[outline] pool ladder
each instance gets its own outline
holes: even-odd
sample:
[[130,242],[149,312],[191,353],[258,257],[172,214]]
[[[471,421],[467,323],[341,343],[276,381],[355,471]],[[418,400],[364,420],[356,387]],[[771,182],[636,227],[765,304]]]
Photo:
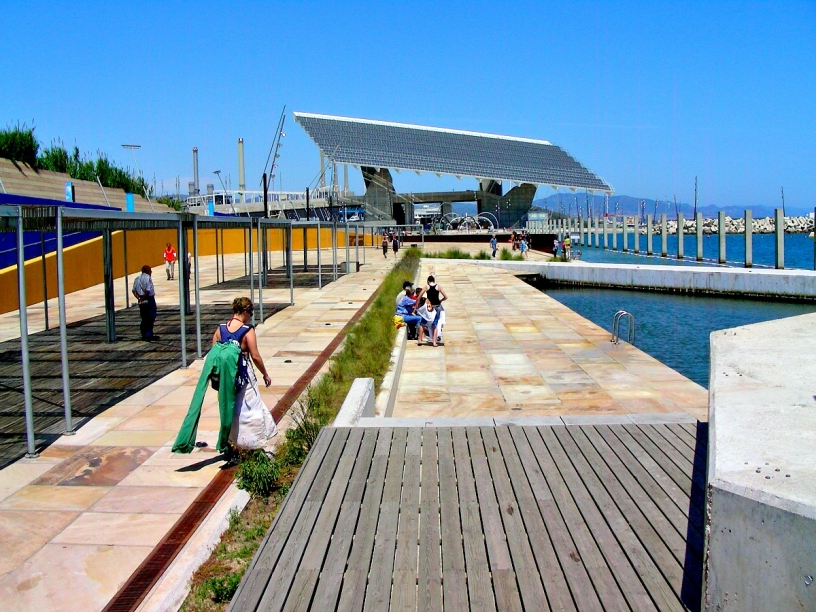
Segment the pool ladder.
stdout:
[[624,310],[620,310],[613,316],[611,343],[619,344],[621,338],[620,331],[620,325],[622,320],[627,321],[627,342],[633,345],[635,338],[635,321],[633,315]]

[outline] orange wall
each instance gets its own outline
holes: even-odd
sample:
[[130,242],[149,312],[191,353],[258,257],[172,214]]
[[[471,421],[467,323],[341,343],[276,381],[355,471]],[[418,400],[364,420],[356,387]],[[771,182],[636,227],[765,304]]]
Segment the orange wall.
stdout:
[[[102,238],[100,237],[64,249],[65,294],[103,283]],[[142,230],[129,232],[127,236],[128,275],[138,272],[144,264],[159,266],[163,264],[163,252],[167,241],[177,247],[177,232],[173,230]],[[0,269],[0,314],[18,310],[17,266]],[[25,263],[27,305],[32,305],[43,301],[42,259],[36,258]],[[223,237],[219,236],[219,252],[232,253],[243,253],[246,231],[238,229],[220,230]],[[112,234],[114,278],[124,277],[123,232],[117,231]],[[215,255],[215,229],[201,229],[198,233],[198,243],[199,256]],[[46,271],[49,299],[57,296],[56,257],[54,253],[46,255]],[[269,251],[280,251],[284,247],[284,230],[270,229],[267,235]],[[293,233],[293,251],[302,250],[304,241],[303,230],[295,229]],[[317,248],[317,228],[308,228],[306,240],[309,249]],[[326,249],[331,247],[331,230],[321,227],[321,248]],[[338,248],[345,248],[345,232],[338,230],[337,235]],[[370,233],[366,238],[367,245],[380,244],[376,235],[372,241]],[[253,251],[257,250],[257,229],[253,234]],[[189,252],[192,252],[192,233],[188,231]],[[350,244],[354,245],[354,235],[350,233]],[[362,233],[359,238],[360,246],[364,246]]]

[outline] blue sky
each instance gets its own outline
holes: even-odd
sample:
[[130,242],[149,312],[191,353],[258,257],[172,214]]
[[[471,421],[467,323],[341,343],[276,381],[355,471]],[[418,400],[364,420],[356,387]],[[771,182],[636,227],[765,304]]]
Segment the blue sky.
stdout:
[[[121,143],[139,143],[138,162],[145,175],[172,192],[177,175],[184,187],[192,175],[191,147],[200,149],[201,184],[218,183],[211,171],[219,169],[237,185],[237,137],[245,138],[248,188],[257,187],[281,109],[396,121],[545,139],[561,146],[614,186],[617,194],[692,201],[695,174],[699,176],[702,205],[779,205],[779,188],[784,185],[787,206],[814,207],[812,180],[816,175],[816,3],[625,3],[520,3],[371,2],[360,0],[353,3],[277,2],[221,4],[191,2],[133,3],[0,2],[5,27],[0,43],[0,122],[34,124],[45,143],[57,137],[88,152],[103,151],[123,164],[133,164]],[[318,149],[288,115],[279,173],[285,189],[305,189],[318,170]],[[474,181],[401,174],[394,178],[399,191],[473,188]],[[363,181],[351,170],[352,184],[360,193]],[[539,198],[553,193],[542,187]]]

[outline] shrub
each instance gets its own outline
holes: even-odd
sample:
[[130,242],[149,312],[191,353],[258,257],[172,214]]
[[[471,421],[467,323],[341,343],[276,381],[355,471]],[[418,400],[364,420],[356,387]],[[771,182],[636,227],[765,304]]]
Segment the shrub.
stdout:
[[524,257],[520,254],[514,254],[506,248],[502,248],[499,254],[499,259],[505,261],[523,261]]
[[4,130],[0,130],[0,157],[28,164],[33,168],[37,168],[37,158],[39,150],[39,144],[34,133],[34,128],[29,128],[24,124],[19,123],[13,127],[9,126]]
[[237,487],[247,492],[253,497],[268,498],[273,491],[280,473],[280,467],[277,460],[268,456],[262,449],[257,449],[246,454],[239,463],[235,478]]
[[235,593],[240,583],[242,576],[239,574],[231,573],[224,576],[215,576],[205,580],[204,587],[212,593],[212,600],[216,603],[222,603],[230,601]]

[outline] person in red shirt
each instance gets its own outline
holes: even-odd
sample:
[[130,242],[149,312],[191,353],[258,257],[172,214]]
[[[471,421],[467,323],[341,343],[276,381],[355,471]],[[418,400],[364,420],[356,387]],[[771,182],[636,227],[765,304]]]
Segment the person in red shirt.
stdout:
[[177,255],[176,250],[172,247],[171,243],[167,243],[164,252],[165,267],[168,280],[172,280],[174,277],[175,261],[176,263]]

